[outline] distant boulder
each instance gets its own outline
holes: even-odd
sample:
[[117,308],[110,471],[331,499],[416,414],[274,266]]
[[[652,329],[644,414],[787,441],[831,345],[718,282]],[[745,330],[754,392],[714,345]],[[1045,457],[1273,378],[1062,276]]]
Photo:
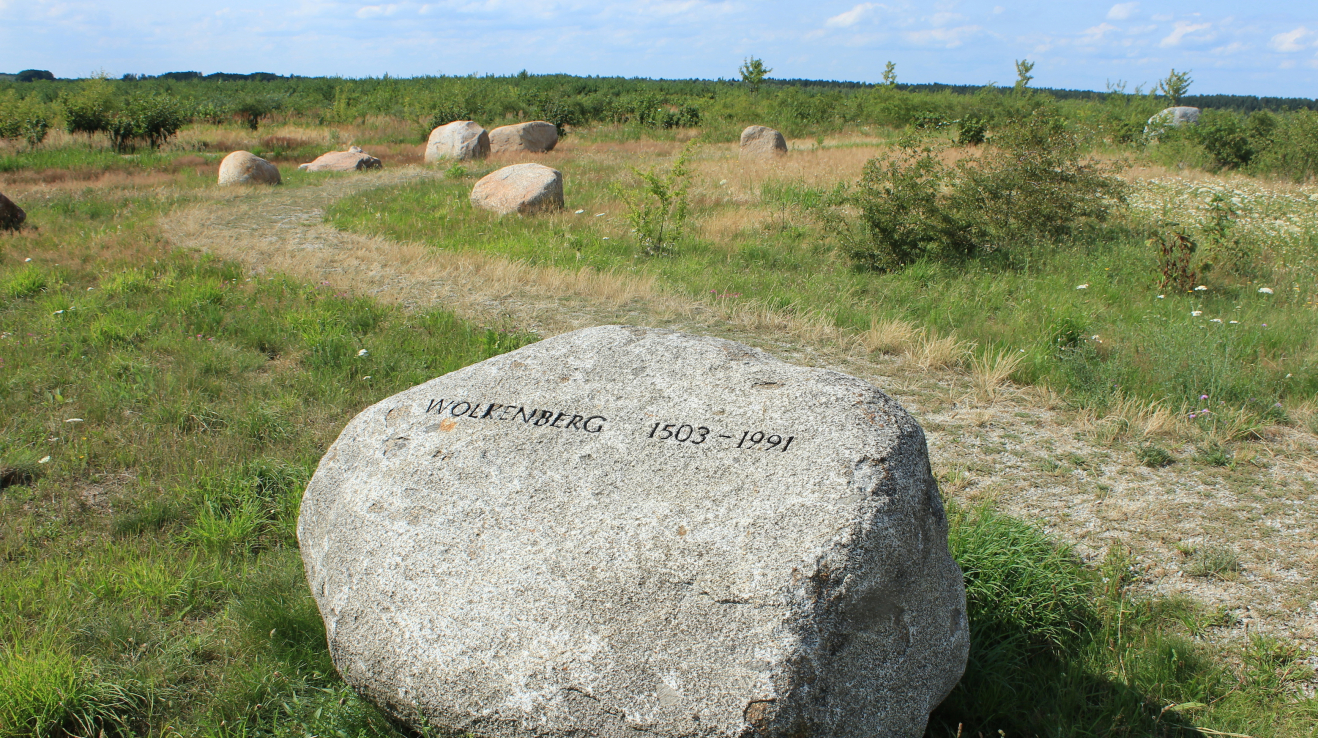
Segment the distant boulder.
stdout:
[[486,158],[490,153],[491,143],[489,133],[478,124],[472,121],[455,121],[434,129],[428,138],[424,161],[429,164],[446,160],[463,161]]
[[346,151],[337,151],[324,154],[313,161],[299,166],[298,170],[311,172],[328,171],[348,172],[382,168],[382,163],[379,159],[367,154],[360,147],[354,146]]
[[496,154],[517,153],[521,152],[540,153],[551,151],[556,145],[558,138],[557,127],[553,124],[542,120],[499,127],[490,132],[491,153]]
[[26,213],[18,206],[4,195],[0,192],[0,230],[18,230],[22,225],[26,218]]
[[225,157],[220,164],[218,179],[219,185],[269,184],[278,184],[282,181],[278,168],[270,162],[247,151],[235,151]]
[[502,215],[514,213],[524,214],[544,210],[561,209],[564,203],[563,186],[563,174],[559,171],[536,163],[525,163],[505,167],[486,176],[477,182],[470,196],[473,206],[493,211]]
[[741,135],[739,157],[744,160],[770,159],[787,155],[788,148],[785,139],[781,133],[765,126],[754,125],[746,128]]
[[1201,111],[1199,107],[1179,106],[1164,109],[1150,118],[1147,123],[1146,132],[1152,132],[1159,128],[1178,127],[1190,125],[1197,125]]

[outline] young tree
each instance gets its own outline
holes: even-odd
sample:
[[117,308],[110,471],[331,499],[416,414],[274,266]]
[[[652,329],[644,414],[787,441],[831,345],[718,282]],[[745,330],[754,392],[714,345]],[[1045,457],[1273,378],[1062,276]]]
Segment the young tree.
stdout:
[[1027,60],[1017,60],[1015,64],[1018,75],[1018,78],[1014,85],[1014,90],[1019,93],[1024,92],[1034,77],[1030,74],[1035,66],[1035,63]]
[[1193,81],[1189,75],[1189,70],[1179,73],[1173,68],[1167,77],[1158,83],[1157,91],[1169,98],[1173,107],[1179,106],[1181,100],[1185,95]]
[[893,88],[897,85],[897,78],[895,70],[895,63],[891,61],[888,61],[883,72],[882,80],[884,87]]
[[753,56],[745,60],[739,70],[743,81],[751,88],[752,92],[758,91],[760,85],[769,73],[774,70],[765,66],[762,60]]

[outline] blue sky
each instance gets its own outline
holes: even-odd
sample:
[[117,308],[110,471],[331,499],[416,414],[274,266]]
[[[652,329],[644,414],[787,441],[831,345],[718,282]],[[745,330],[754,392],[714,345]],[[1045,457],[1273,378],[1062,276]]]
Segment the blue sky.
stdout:
[[746,55],[763,57],[776,77],[877,81],[887,60],[895,61],[900,81],[977,84],[1013,82],[1015,58],[1035,60],[1035,85],[1103,90],[1109,81],[1150,86],[1171,68],[1192,70],[1192,92],[1318,97],[1318,2],[1056,2],[929,2],[630,0],[591,3],[584,0],[223,0],[160,2],[156,0],[0,0],[0,71],[46,68],[63,77],[85,76],[102,69],[113,75],[187,70],[357,76],[533,72],[660,77],[733,77]]

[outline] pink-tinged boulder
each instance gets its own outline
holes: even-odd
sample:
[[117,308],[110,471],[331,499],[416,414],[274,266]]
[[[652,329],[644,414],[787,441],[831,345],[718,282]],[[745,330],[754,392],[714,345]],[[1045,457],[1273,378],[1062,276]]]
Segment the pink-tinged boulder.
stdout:
[[345,172],[378,169],[382,168],[382,161],[366,153],[360,147],[354,146],[346,151],[337,151],[324,154],[313,161],[299,166],[299,170],[312,172],[327,171]]
[[22,225],[26,219],[26,213],[17,205],[4,195],[0,193],[0,230],[18,230]]
[[484,158],[489,155],[491,146],[489,133],[478,124],[472,121],[455,121],[433,130],[429,137],[424,158],[425,163],[437,163],[444,160],[465,161]]
[[544,210],[561,209],[564,203],[563,186],[563,174],[559,171],[536,163],[523,163],[502,168],[479,180],[473,189],[470,198],[473,206],[493,211],[502,215],[514,213],[524,214]]
[[749,159],[770,159],[787,155],[788,148],[785,139],[781,133],[773,129],[763,126],[754,125],[747,128],[741,133],[739,158],[744,160]]
[[235,151],[224,158],[219,166],[218,185],[280,184],[281,180],[279,170],[274,164],[247,151]]
[[496,154],[523,153],[541,153],[551,151],[556,145],[558,138],[557,128],[551,123],[542,120],[499,127],[490,132],[491,153]]

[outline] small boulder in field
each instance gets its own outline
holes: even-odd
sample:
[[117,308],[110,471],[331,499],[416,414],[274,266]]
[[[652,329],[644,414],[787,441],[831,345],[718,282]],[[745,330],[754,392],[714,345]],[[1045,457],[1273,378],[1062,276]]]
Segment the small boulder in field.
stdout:
[[948,524],[920,427],[896,402],[865,381],[833,371],[795,366],[733,341],[616,324],[565,333],[455,371],[380,401],[354,418],[324,455],[303,496],[296,532],[309,583],[325,624],[330,654],[344,681],[396,719],[441,732],[497,738],[794,738],[921,738],[931,710],[956,686],[967,662],[969,638],[963,575],[948,549]]
[[533,162],[508,166],[491,173],[477,182],[469,198],[475,207],[493,211],[502,215],[516,212],[523,214],[542,210],[562,208],[564,201],[562,172]]
[[486,158],[490,152],[490,137],[487,131],[474,121],[455,121],[434,129],[428,139],[424,160],[428,164],[445,160],[464,161]]
[[739,159],[767,159],[785,156],[788,150],[785,139],[781,133],[773,129],[763,126],[754,125],[746,128],[741,134],[739,155]]
[[499,154],[525,152],[540,153],[551,151],[556,145],[558,138],[557,128],[551,123],[542,120],[499,127],[490,132],[491,153]]
[[325,171],[337,171],[341,172],[358,171],[382,168],[382,163],[379,159],[367,154],[360,147],[354,146],[346,151],[337,151],[324,154],[312,162],[300,165],[299,170],[312,172]]
[[225,157],[219,166],[218,183],[222,185],[260,184],[279,184],[281,180],[279,170],[274,164],[247,151],[235,151]]
[[17,205],[0,192],[0,230],[16,230],[20,228],[26,219],[26,213]]
[[1201,112],[1200,108],[1187,106],[1179,106],[1164,109],[1150,118],[1147,123],[1146,132],[1156,128],[1173,127],[1180,127],[1188,125],[1197,125]]

